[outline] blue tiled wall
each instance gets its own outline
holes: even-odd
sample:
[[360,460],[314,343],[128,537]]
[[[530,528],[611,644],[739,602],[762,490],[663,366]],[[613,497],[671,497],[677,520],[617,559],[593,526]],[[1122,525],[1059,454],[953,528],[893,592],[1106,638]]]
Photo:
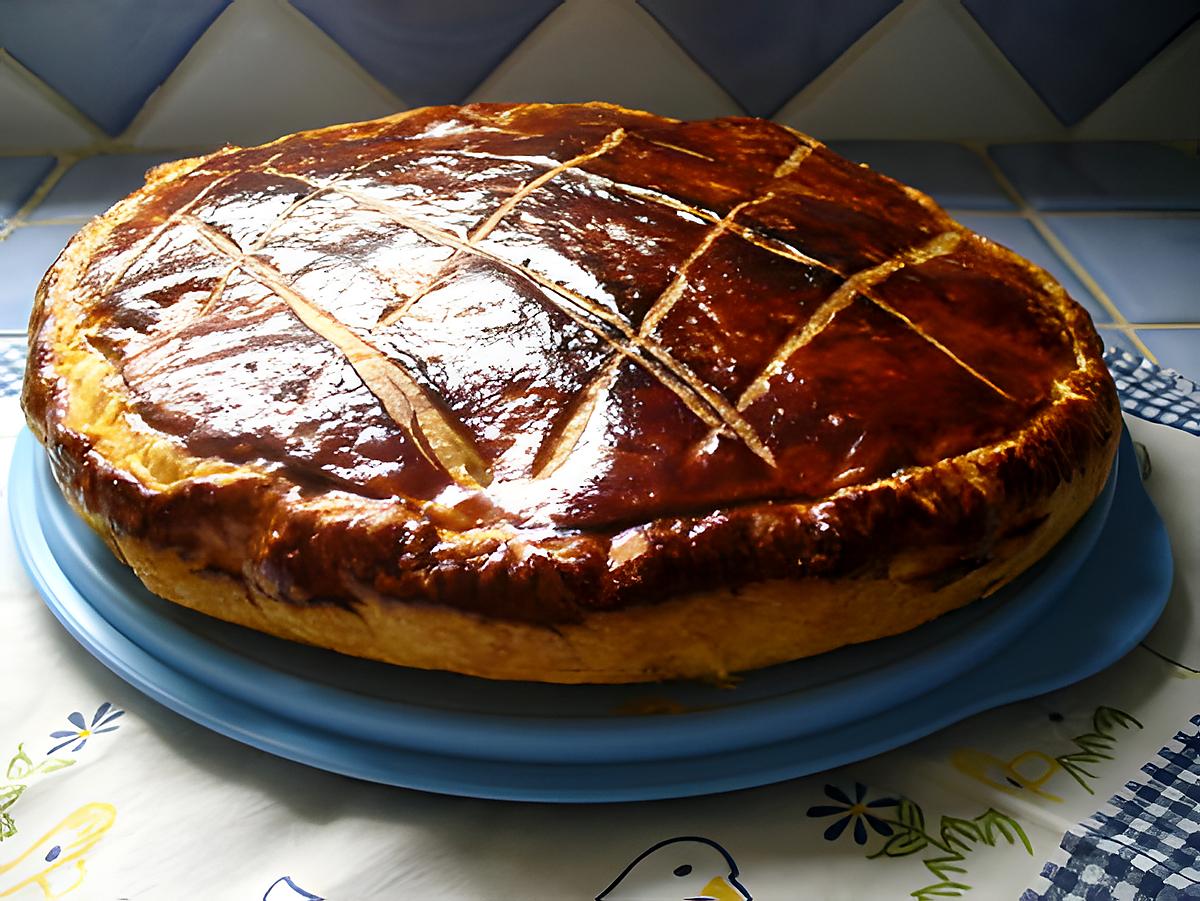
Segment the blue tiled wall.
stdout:
[[1005,0],[885,0],[840,4],[814,0],[521,0],[514,2],[395,3],[388,0],[205,0],[172,6],[153,0],[5,0],[0,24],[0,335],[20,335],[38,278],[78,226],[137,186],[149,165],[224,142],[251,143],[300,128],[382,114],[411,105],[462,100],[607,99],[677,115],[767,114],[830,141],[842,153],[928,191],[966,224],[1045,267],[1088,309],[1108,342],[1153,355],[1193,376],[1200,372],[1200,101],[1200,4],[1193,0],[1114,0],[1099,11],[1087,0],[1015,5]]

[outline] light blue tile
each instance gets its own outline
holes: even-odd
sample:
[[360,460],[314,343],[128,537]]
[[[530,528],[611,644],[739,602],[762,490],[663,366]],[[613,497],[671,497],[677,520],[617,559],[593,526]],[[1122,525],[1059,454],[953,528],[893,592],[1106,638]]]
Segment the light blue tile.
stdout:
[[994,146],[988,151],[1020,193],[1037,209],[1069,211],[1077,210],[1180,209],[1200,209],[1200,159],[1162,144],[1131,142],[1063,142]]
[[105,211],[119,200],[143,185],[146,171],[159,163],[179,158],[182,154],[136,154],[102,155],[87,158],[77,163],[66,172],[30,217],[30,222],[55,218],[89,218]]
[[982,214],[951,214],[969,228],[1010,249],[1046,270],[1060,282],[1070,296],[1084,306],[1096,322],[1110,321],[1112,317],[1043,239],[1029,221],[1021,217],[990,216]]
[[49,156],[21,157],[0,158],[0,223],[11,217],[23,204],[54,166],[54,158]]
[[974,153],[963,145],[941,142],[895,141],[840,141],[829,144],[838,153],[929,194],[943,206],[985,210],[1011,210],[1015,206],[992,176],[984,162]]
[[1093,216],[1076,217],[1048,215],[1046,221],[1080,263],[1094,278],[1130,322],[1200,322],[1200,218],[1173,218],[1146,216],[1118,217]]
[[1177,370],[1183,375],[1194,380],[1200,379],[1200,329],[1144,329],[1138,331],[1138,336],[1156,356],[1161,366]]
[[0,243],[0,330],[26,329],[36,287],[43,275],[76,230],[76,226],[20,226]]

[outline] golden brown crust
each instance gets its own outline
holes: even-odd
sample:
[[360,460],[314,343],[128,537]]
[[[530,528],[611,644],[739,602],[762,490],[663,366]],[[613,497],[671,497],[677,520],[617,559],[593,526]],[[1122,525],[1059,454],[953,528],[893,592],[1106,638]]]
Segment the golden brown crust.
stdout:
[[[157,593],[224,619],[362,656],[501,678],[618,682],[754,668],[909,628],[1007,583],[1052,546],[1094,500],[1115,452],[1120,412],[1087,315],[1042,270],[955,224],[927,197],[842,161],[813,140],[751,119],[686,124],[607,106],[525,106],[422,110],[159,167],[140,191],[82,230],[42,282],[33,315],[24,407],[70,500]],[[404,235],[442,242],[446,259],[477,261],[494,281],[544,293],[505,324],[509,337],[546,327],[577,338],[568,367],[544,344],[527,353],[555,378],[525,379],[493,416],[530,448],[523,458],[495,443],[452,392],[455,378],[485,387],[482,365],[456,360],[451,378],[410,366],[416,331],[399,332],[438,282],[394,294],[366,331],[312,288],[311,270],[287,272],[286,257],[194,201],[199,193],[234,204],[270,194],[261,172],[324,197],[346,172],[345,148],[389,140],[415,141],[429,155],[448,122],[464,123],[460,144],[503,128],[539,145],[533,172],[511,177],[457,238],[448,213],[395,212],[395,173],[353,188],[354,212],[320,211],[320,231],[350,215],[403,218]],[[250,283],[269,294],[275,319],[361,380],[342,439],[385,433],[391,461],[323,463],[267,436],[255,443],[151,392],[165,385],[185,397],[179,378],[202,334],[146,305],[137,270],[145,261],[186,271],[192,281],[161,308],[173,310],[208,291],[203,316]],[[623,226],[646,194],[683,221],[675,265],[626,291],[619,273],[588,257],[602,293],[551,281],[528,248],[553,246],[535,211],[595,218],[596,183],[627,192],[603,214]],[[729,320],[724,297],[755,297],[753,328]],[[714,166],[720,149],[722,178],[700,179],[679,160]],[[316,239],[301,232],[281,239],[309,250]],[[595,445],[596,422],[617,430]],[[718,324],[698,332],[696,309]],[[639,444],[657,445],[660,460],[641,454]],[[267,308],[258,295],[238,315]],[[478,270],[450,272],[470,285]]]

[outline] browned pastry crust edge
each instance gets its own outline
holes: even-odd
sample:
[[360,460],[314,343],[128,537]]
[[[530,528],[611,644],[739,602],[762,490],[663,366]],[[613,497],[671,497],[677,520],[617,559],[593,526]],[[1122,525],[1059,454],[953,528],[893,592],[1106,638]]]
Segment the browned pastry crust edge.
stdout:
[[[345,516],[348,498],[301,499],[279,475],[186,456],[122,407],[119,376],[78,327],[82,302],[74,295],[87,262],[109,234],[157,186],[210,158],[173,163],[152,172],[146,187],[88,225],[73,239],[39,287],[30,329],[30,358],[23,398],[30,426],[48,448],[55,476],[72,504],[153,591],[186,607],[279,636],[393,663],[499,678],[565,682],[623,682],[725,675],[904,631],[1004,586],[1052,548],[1098,496],[1115,454],[1121,420],[1115,392],[1100,355],[1100,343],[1086,315],[1043,270],[955,224],[924,194],[908,194],[944,217],[946,226],[1028,273],[1044,288],[1070,329],[1079,365],[1056,389],[1056,397],[1010,440],[806,503],[754,503],[696,516],[665,518],[610,534],[566,535],[455,531],[452,523],[431,524],[426,511],[354,498],[354,516]],[[105,453],[108,432],[145,446],[116,465]]]

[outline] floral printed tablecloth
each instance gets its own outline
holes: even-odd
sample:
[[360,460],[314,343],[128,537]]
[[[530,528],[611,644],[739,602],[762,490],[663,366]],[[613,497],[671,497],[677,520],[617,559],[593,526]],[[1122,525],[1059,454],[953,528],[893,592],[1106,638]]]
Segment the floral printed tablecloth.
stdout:
[[[214,734],[153,702],[110,673],[67,634],[41,602],[17,559],[6,516],[0,526],[0,898],[28,899],[458,899],[714,899],[1009,898],[1200,898],[1200,715],[1200,439],[1200,397],[1191,383],[1134,357],[1111,355],[1133,439],[1147,447],[1153,468],[1146,487],[1168,523],[1178,570],[1165,617],[1143,643],[1110,669],[1069,688],[982,714],[899,750],[816,776],[720,796],[636,804],[551,806],[458,799],[378,786],[304,768]],[[22,420],[0,359],[0,468],[5,471]]]

